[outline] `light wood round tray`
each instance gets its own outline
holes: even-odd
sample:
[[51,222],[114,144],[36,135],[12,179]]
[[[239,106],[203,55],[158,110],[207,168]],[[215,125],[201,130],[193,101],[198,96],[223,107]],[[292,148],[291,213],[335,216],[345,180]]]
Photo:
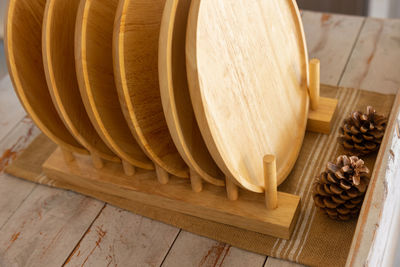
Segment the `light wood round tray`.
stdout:
[[88,153],[74,138],[65,127],[54,106],[48,90],[43,66],[42,53],[42,26],[46,0],[27,1],[23,0],[10,0],[5,35],[5,48],[10,75],[14,85],[15,90],[22,104],[31,118],[40,129],[44,133],[52,140],[63,148],[72,152],[83,153]]
[[123,160],[136,167],[147,169],[154,169],[154,165],[148,158],[142,150],[133,136],[126,122],[122,112],[114,79],[112,52],[113,32],[114,20],[118,4],[118,0],[110,0],[106,1],[98,0],[81,0],[76,21],[75,44],[75,60],[80,91],[84,103],[92,123],[100,136],[110,149]]
[[160,27],[165,0],[120,0],[115,22],[114,37],[114,67],[119,95],[124,114],[132,131],[140,145],[153,162],[167,172],[176,176],[186,178],[188,177],[188,168],[176,149],[168,129],[162,106],[158,78],[158,46]]
[[167,0],[165,5],[160,33],[159,52],[159,74],[161,95],[164,113],[166,118],[169,130],[176,146],[181,155],[189,167],[206,181],[219,186],[224,186],[224,176],[215,163],[208,151],[195,118],[188,88],[186,72],[185,47],[186,31],[187,21],[191,0]]
[[234,178],[236,182],[251,191],[264,192],[263,156],[273,154],[276,158],[278,185],[284,181],[296,162],[306,129],[309,101],[307,89],[308,84],[308,61],[304,36],[298,9],[293,0],[266,1],[230,0],[193,0],[189,15],[186,48],[188,78],[191,97],[196,117],[206,143],[213,158],[228,177]]
[[75,23],[80,0],[70,0],[66,1],[60,0],[47,0],[43,26],[43,59],[47,82],[54,103],[59,113],[65,124],[75,138],[94,155],[107,160],[116,161],[120,161],[100,138],[90,121],[81,98],[76,75],[74,55],[74,43]]

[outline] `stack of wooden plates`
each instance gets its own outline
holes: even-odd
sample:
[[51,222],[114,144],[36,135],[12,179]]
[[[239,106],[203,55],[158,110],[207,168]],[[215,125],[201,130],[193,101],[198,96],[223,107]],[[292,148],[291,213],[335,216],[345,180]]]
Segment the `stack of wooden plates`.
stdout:
[[308,96],[308,62],[303,30],[295,0],[262,1],[234,0],[46,0],[10,0],[6,30],[6,46],[9,67],[16,91],[27,111],[40,129],[64,150],[77,153],[90,153],[96,167],[101,168],[103,160],[122,162],[126,175],[134,175],[135,167],[149,170],[155,169],[160,183],[167,183],[169,175],[191,179],[193,191],[202,191],[202,180],[218,186],[235,184],[254,192],[264,192],[263,159],[264,155],[274,155],[277,161],[278,184],[284,181],[293,167],[301,147],[306,128],[309,101]]

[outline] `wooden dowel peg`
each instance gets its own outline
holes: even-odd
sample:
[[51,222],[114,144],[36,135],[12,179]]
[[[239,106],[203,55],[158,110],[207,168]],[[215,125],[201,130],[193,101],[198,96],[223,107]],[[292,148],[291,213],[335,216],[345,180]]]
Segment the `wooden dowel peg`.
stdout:
[[102,169],[104,165],[103,162],[103,161],[99,156],[95,154],[91,154],[92,161],[93,165],[96,169]]
[[135,167],[128,162],[124,160],[122,160],[122,163],[125,175],[129,176],[133,176],[135,173],[136,172]]
[[320,97],[320,60],[318,59],[313,59],[310,61],[309,68],[310,78],[309,85],[310,101],[310,105],[312,110],[317,110],[319,105]]
[[267,209],[273,209],[277,208],[278,204],[277,191],[277,185],[276,164],[276,159],[274,155],[266,155],[263,159],[264,172],[265,190],[265,197],[266,205]]
[[167,184],[169,180],[169,175],[164,169],[159,166],[160,165],[155,164],[155,167],[157,178],[159,182],[159,183],[163,184]]
[[227,195],[228,199],[234,201],[238,199],[239,190],[237,185],[233,182],[232,178],[228,177],[226,177],[226,187]]
[[192,190],[195,192],[201,192],[203,188],[202,179],[194,170],[190,169],[190,178]]
[[75,160],[75,158],[72,152],[63,148],[61,148],[63,155],[64,158],[66,162],[71,162]]

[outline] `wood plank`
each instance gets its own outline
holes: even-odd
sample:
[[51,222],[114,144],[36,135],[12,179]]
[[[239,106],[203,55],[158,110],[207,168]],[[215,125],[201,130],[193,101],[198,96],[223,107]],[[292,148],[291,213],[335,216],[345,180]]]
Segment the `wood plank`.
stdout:
[[[47,264],[54,265],[61,265],[67,257],[100,210],[103,206],[103,203],[71,192],[58,190],[28,182],[5,174],[0,174],[0,181],[0,236],[0,266],[25,265],[29,262],[31,265],[42,266]],[[16,156],[22,150],[37,136],[40,132],[29,118],[24,118],[0,144],[0,150],[2,154],[0,161],[0,168],[1,172]]]
[[390,93],[396,93],[400,85],[400,68],[396,67],[400,59],[400,20],[387,20],[367,18],[365,25],[362,30],[360,36],[342,79],[341,86],[357,88],[389,94]]
[[183,266],[197,266],[201,267],[206,266],[263,266],[265,260],[265,256],[242,250],[231,246],[221,242],[216,241],[187,232],[182,231],[176,240],[168,255],[164,261],[162,267]]
[[337,99],[330,98],[320,97],[319,105],[317,109],[315,110],[310,109],[308,116],[307,130],[312,132],[329,134],[332,130],[333,120],[337,111],[338,101]]
[[96,216],[104,205],[102,202],[68,191],[56,189],[45,186],[37,186],[30,196],[26,199],[20,207],[0,231],[0,258],[3,266],[13,266],[17,265],[22,266],[28,265],[33,266],[61,266],[73,249],[76,243],[86,231]]
[[30,119],[23,119],[6,138],[1,141],[0,146],[0,151],[1,155],[0,160],[0,230],[25,199],[32,191],[36,185],[28,182],[21,179],[17,179],[7,174],[3,173],[4,168],[15,158],[17,154],[23,150],[39,133],[39,131]]
[[[201,194],[197,194],[191,190],[190,181],[180,179],[176,177],[171,177],[168,184],[158,184],[156,173],[152,171],[138,171],[133,178],[125,175],[120,165],[110,162],[106,162],[101,172],[93,168],[89,157],[82,155],[76,155],[76,161],[70,162],[65,162],[61,149],[57,149],[47,160],[43,165],[43,171],[50,179],[69,184],[73,190],[80,192],[84,188],[95,193],[117,196],[129,202],[138,202],[143,204],[178,212],[221,223],[285,239],[289,238],[296,222],[299,210],[300,197],[286,193],[278,192],[278,198],[280,205],[277,209],[271,210],[266,209],[264,195],[245,191],[241,192],[240,201],[236,201],[234,206],[226,196],[226,192],[224,188],[206,184]],[[100,199],[107,201],[106,195]]]
[[[19,101],[13,89],[12,83],[8,74],[3,77],[4,78],[0,78],[0,112],[1,116],[0,117],[0,140],[4,138],[17,124],[17,123],[23,119],[26,114],[25,110],[22,107],[19,103]],[[1,63],[1,57],[0,60]]]
[[[315,57],[321,60],[321,83],[337,85],[346,65],[363,24],[364,18],[351,16],[339,15],[329,15],[308,11],[304,11],[302,16],[310,58]],[[206,238],[189,234],[182,230],[170,251],[175,251],[173,255],[168,254],[166,261],[178,263],[184,261],[189,261],[201,254],[201,259],[207,256],[208,251],[212,251],[213,241]],[[248,260],[260,257],[265,259],[265,256],[263,256],[249,252],[242,252],[237,256],[238,249],[231,250],[229,254],[225,257],[224,263],[234,258],[233,262],[243,257],[247,254],[251,255]],[[285,261],[268,258],[266,266],[279,266],[284,263],[291,264],[296,266],[296,264]],[[201,245],[208,249],[198,250]],[[346,38],[337,38],[337,36],[346,36]],[[239,264],[233,264],[230,266],[242,266]],[[186,248],[191,248],[191,250],[185,249]]]
[[4,168],[12,162],[12,161],[17,155],[20,152],[29,145],[32,140],[38,136],[40,132],[34,124],[31,119],[26,117],[18,123],[18,124],[6,137],[1,140],[0,145],[0,172],[3,172]]
[[307,43],[309,55],[310,58],[318,58],[321,62],[321,84],[337,85],[339,81],[350,55],[365,18],[360,17],[334,14],[326,14],[307,11],[303,11],[302,17]]
[[66,266],[130,266],[134,263],[135,266],[160,266],[161,263],[178,233],[179,229],[132,213],[109,205],[107,205],[88,231],[85,237],[77,246],[66,263]]

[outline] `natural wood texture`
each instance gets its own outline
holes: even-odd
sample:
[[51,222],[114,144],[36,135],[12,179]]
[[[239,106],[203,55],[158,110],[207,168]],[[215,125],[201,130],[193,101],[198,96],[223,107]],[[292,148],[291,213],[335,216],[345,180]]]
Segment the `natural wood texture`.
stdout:
[[186,29],[188,16],[191,0],[167,0],[165,6],[161,25],[159,45],[159,56],[158,61],[160,86],[162,103],[165,116],[172,138],[180,154],[188,166],[192,169],[206,181],[215,185],[224,186],[224,176],[215,163],[208,150],[201,135],[193,110],[188,87],[186,71],[185,43],[186,37]]
[[125,175],[129,176],[133,176],[134,175],[136,171],[134,166],[133,166],[128,162],[123,160],[122,163]]
[[0,203],[0,230],[11,217],[36,186],[36,185],[3,173],[4,169],[15,159],[15,157],[29,145],[31,141],[37,137],[40,131],[30,119],[26,118],[19,121],[13,130],[8,134],[6,138],[1,139],[0,146],[0,196],[1,194]]
[[226,182],[226,188],[227,198],[232,201],[234,201],[238,199],[239,195],[239,189],[237,185],[234,182],[232,178],[226,177],[225,184]]
[[400,50],[398,49],[400,42],[399,36],[400,34],[400,20],[384,20],[371,18],[367,18],[364,26],[360,34],[360,36],[342,79],[341,86],[364,89],[388,94],[390,93],[394,94],[398,91],[400,83],[400,69],[393,67],[397,65],[400,60]]
[[337,111],[338,100],[331,98],[320,97],[318,108],[317,110],[310,110],[308,114],[307,130],[312,132],[329,134],[332,129],[332,124],[334,120],[335,115]]
[[260,255],[239,249],[227,244],[196,235],[185,231],[182,231],[179,235],[164,261],[162,266],[166,267],[185,266],[197,266],[201,267],[214,266],[228,267],[235,266],[241,266],[262,267],[265,260],[265,256]]
[[[106,162],[104,167],[100,173],[92,168],[89,159],[78,155],[79,159],[68,164],[63,160],[61,150],[57,149],[43,165],[44,172],[50,179],[69,184],[76,191],[80,192],[80,188],[95,192],[97,196],[101,194],[116,196],[127,201],[137,202],[194,216],[278,237],[288,239],[294,227],[299,211],[300,198],[296,196],[279,192],[277,197],[281,208],[273,210],[266,210],[263,195],[249,192],[242,192],[240,200],[233,205],[226,197],[224,188],[206,184],[202,193],[195,193],[190,189],[189,181],[171,177],[168,184],[161,185],[156,181],[154,172],[144,171],[138,172],[133,179],[124,175],[122,169],[116,163]],[[115,205],[119,203],[110,202]]]
[[308,111],[308,60],[303,30],[297,8],[292,0],[251,2],[242,0],[234,1],[222,1],[202,0],[193,0],[191,6],[187,31],[186,54],[189,88],[196,117],[204,139],[211,154],[218,165],[225,174],[233,178],[246,189],[257,192],[264,192],[264,183],[262,159],[265,154],[274,154],[277,159],[277,168],[278,184],[283,182],[293,167],[301,147],[305,131]]
[[266,155],[263,159],[264,176],[265,182],[265,197],[266,205],[267,209],[276,209],[278,206],[277,180],[276,167],[276,159],[274,155]]
[[118,160],[112,151],[106,146],[97,133],[90,121],[81,98],[77,81],[74,56],[74,43],[75,23],[80,0],[47,0],[44,17],[42,37],[43,41],[42,48],[44,69],[49,90],[59,115],[73,136],[87,149],[105,159],[116,161]]
[[42,26],[46,1],[42,0],[38,0],[33,2],[20,0],[10,0],[9,5],[5,37],[5,48],[9,70],[15,89],[24,108],[41,130],[55,142],[61,146],[72,151],[81,153],[85,153],[85,149],[76,141],[68,131],[59,117],[53,104],[47,86],[43,67],[42,52]]
[[162,184],[167,184],[169,180],[169,174],[162,168],[158,165],[156,163],[155,167],[156,175],[159,183]]
[[134,166],[146,169],[154,169],[153,164],[144,153],[133,136],[126,122],[122,112],[114,79],[112,51],[114,21],[118,4],[118,0],[103,1],[101,0],[82,0],[80,4],[78,11],[75,36],[75,61],[79,86],[83,102],[90,119],[101,138],[108,146],[111,150],[123,160],[128,162]]
[[68,150],[61,148],[62,150],[64,159],[68,162],[73,162],[71,161],[75,160],[75,158],[72,152]]
[[317,110],[320,102],[320,60],[315,58],[310,61],[309,67],[310,69],[309,71],[310,75],[309,84],[310,102],[310,106],[312,110]]
[[318,58],[321,62],[321,74],[320,79],[323,84],[335,85],[336,86],[341,78],[362,26],[365,18],[335,14],[329,14],[317,13],[303,10],[302,17],[307,43],[310,58]]
[[95,154],[91,154],[91,158],[93,165],[96,169],[102,169],[104,166],[103,160],[97,155]]
[[163,260],[164,256],[168,251],[179,231],[177,228],[155,221],[151,220],[124,210],[107,205],[103,210],[99,216],[90,227],[85,237],[77,246],[67,261],[65,266],[160,266]]
[[170,135],[164,115],[161,100],[158,78],[158,42],[162,16],[165,0],[121,0],[117,10],[114,33],[114,64],[116,83],[123,112],[130,128],[142,148],[151,160],[169,173],[179,177],[188,178],[189,174],[187,166],[179,154]]
[[70,253],[74,248],[76,242],[84,234],[94,218],[98,213],[104,204],[96,200],[70,192],[45,186],[39,187],[39,185],[21,205],[0,231],[0,244],[1,266],[43,266],[47,265],[54,266],[61,266]]
[[203,187],[202,182],[202,178],[195,172],[191,169],[190,170],[190,178],[192,189],[195,192],[201,192]]

